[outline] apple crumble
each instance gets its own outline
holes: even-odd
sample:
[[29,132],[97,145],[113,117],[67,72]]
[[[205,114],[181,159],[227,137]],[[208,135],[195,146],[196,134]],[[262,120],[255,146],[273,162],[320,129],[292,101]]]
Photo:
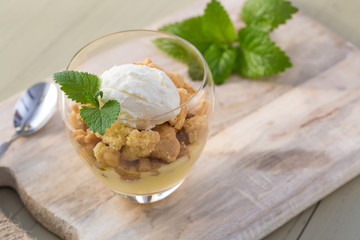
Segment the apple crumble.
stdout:
[[[202,149],[206,140],[208,127],[208,114],[210,110],[210,103],[206,98],[206,91],[196,98],[193,103],[187,103],[196,92],[184,79],[179,73],[166,71],[147,58],[142,62],[135,63],[164,71],[177,88],[179,94],[181,110],[173,119],[149,129],[139,129],[118,121],[114,123],[106,130],[104,136],[90,131],[80,117],[79,107],[76,103],[72,104],[69,122],[74,130],[71,137],[78,147],[78,151],[88,162],[97,176],[113,188],[116,183],[110,179],[120,178],[124,185],[117,191],[137,194],[141,194],[150,189],[158,192],[169,186],[169,181],[175,185],[187,175]],[[138,183],[139,187],[135,190]]]

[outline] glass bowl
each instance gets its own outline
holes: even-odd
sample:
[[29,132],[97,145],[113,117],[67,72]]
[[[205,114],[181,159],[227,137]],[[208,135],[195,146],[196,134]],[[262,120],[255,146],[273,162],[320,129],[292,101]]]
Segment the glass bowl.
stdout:
[[[114,33],[100,38],[91,42],[78,51],[69,63],[67,70],[71,70],[88,72],[99,76],[105,71],[116,65],[135,63],[163,69],[178,89],[181,101],[180,107],[156,116],[150,116],[145,119],[125,119],[119,118],[102,136],[89,130],[79,115],[80,106],[68,99],[62,91],[60,91],[60,109],[65,128],[75,149],[95,176],[115,193],[139,203],[145,203],[154,202],[165,198],[179,187],[189,173],[200,154],[207,140],[212,123],[214,103],[214,86],[211,74],[203,57],[195,47],[185,40],[171,34],[148,30],[133,30]],[[143,146],[141,140],[135,138],[145,130],[130,127],[129,122],[156,122],[172,112],[179,113],[176,118],[154,127],[150,131],[160,137],[152,148],[147,149],[147,153],[140,153],[147,144],[146,140]],[[135,147],[131,145],[134,141],[139,144]],[[170,49],[172,54],[163,52]],[[136,154],[129,157],[129,152]]]

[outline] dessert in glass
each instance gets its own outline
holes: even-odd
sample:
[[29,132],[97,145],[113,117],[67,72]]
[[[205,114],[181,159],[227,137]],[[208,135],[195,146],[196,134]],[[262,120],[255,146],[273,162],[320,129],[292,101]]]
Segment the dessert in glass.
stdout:
[[[214,87],[212,77],[204,59],[197,49],[185,40],[170,34],[151,30],[135,30],[119,32],[105,36],[90,43],[77,52],[68,65],[67,70],[87,72],[100,76],[100,89],[103,93],[103,100],[117,100],[120,104],[120,112],[116,121],[102,134],[92,132],[84,122],[79,113],[82,106],[72,101],[61,91],[60,98],[60,111],[66,130],[75,149],[96,177],[114,192],[131,200],[141,203],[155,202],[166,197],[178,188],[189,173],[204,147],[212,124],[214,100]],[[167,47],[175,47],[179,50],[176,59],[162,51]]]

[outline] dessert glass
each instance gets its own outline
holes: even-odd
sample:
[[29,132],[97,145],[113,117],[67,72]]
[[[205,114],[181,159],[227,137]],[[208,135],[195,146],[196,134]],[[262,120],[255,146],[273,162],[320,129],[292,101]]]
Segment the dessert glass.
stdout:
[[[214,103],[214,86],[211,74],[203,57],[195,47],[185,40],[171,34],[148,30],[132,30],[114,33],[100,38],[91,42],[78,51],[70,61],[67,70],[84,71],[100,76],[103,72],[116,65],[139,62],[150,57],[153,63],[163,68],[179,89],[188,89],[184,92],[191,93],[186,101],[173,111],[184,113],[183,122],[180,126],[169,122],[162,125],[176,134],[176,138],[163,140],[161,127],[157,126],[154,130],[159,132],[161,137],[157,147],[173,154],[172,149],[175,149],[176,160],[162,160],[162,154],[152,154],[136,161],[116,160],[116,164],[108,164],[98,160],[94,153],[95,145],[100,139],[93,142],[95,134],[88,136],[89,130],[78,130],[77,125],[73,123],[73,117],[76,112],[73,102],[60,90],[60,108],[62,119],[73,146],[89,168],[97,178],[114,192],[133,201],[140,203],[154,202],[165,198],[180,186],[198,158],[207,140],[212,123]],[[117,119],[121,122],[138,121],[145,122],[155,120],[170,113],[165,112],[160,115],[150,117],[146,119]],[[177,55],[176,59],[161,51],[159,47],[163,49],[168,47],[177,49]],[[183,78],[184,82],[175,82],[180,73]],[[80,140],[78,132],[82,131],[83,135]],[[107,159],[111,158],[111,154],[108,154]],[[108,148],[108,143],[102,145]],[[195,82],[192,78],[197,78]]]

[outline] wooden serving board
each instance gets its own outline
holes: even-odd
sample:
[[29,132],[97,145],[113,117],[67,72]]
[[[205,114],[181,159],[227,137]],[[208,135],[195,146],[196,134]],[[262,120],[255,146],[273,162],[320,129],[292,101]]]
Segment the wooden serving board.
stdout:
[[[83,164],[69,143],[58,112],[45,128],[35,135],[15,141],[0,161],[0,186],[12,186],[18,191],[23,201],[35,218],[56,234],[67,239],[259,239],[277,228],[309,206],[330,193],[360,173],[360,52],[324,27],[300,13],[272,34],[272,38],[290,55],[294,67],[282,74],[261,80],[247,80],[235,75],[224,85],[215,87],[217,100],[213,131],[203,153],[183,185],[168,198],[160,202],[148,205],[135,204],[116,195],[102,185]],[[0,103],[2,140],[10,137],[13,132],[12,123],[13,108],[18,95]],[[158,23],[154,27],[201,13],[207,1],[202,1],[188,9]],[[243,1],[235,0],[222,0],[237,28],[243,26],[238,15]]]

